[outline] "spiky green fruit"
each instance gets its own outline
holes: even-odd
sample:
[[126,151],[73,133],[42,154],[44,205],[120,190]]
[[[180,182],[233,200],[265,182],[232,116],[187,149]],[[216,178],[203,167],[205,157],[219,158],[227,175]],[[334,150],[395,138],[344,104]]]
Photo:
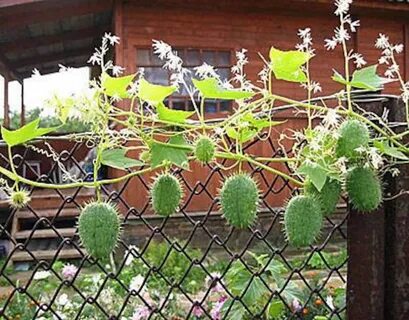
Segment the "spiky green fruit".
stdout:
[[162,216],[169,216],[177,211],[179,205],[182,198],[183,194],[182,188],[178,179],[174,176],[170,174],[166,173],[158,176],[155,180],[151,188],[151,194],[152,204],[154,211],[158,214]]
[[382,201],[382,187],[381,182],[377,174],[371,168],[363,167],[356,167],[347,171],[346,182],[346,188],[348,193],[349,199],[355,209],[364,212],[369,212],[374,210],[379,207]]
[[194,154],[198,161],[199,161],[205,164],[210,162],[214,159],[215,151],[215,144],[212,139],[206,136],[200,136],[202,137],[198,138],[195,144]]
[[339,157],[355,158],[359,155],[356,149],[360,147],[367,147],[370,139],[369,131],[366,125],[361,122],[357,120],[348,120],[343,122],[339,129],[339,136],[336,147],[336,155]]
[[309,195],[299,195],[292,198],[287,205],[284,216],[284,224],[286,236],[290,244],[296,247],[302,247],[310,245],[314,242],[319,235],[322,225],[323,217],[318,199]]
[[312,181],[307,181],[305,185],[305,192],[307,195],[311,195],[319,200],[322,214],[325,216],[332,214],[336,209],[341,193],[342,189],[340,182],[334,179],[327,179],[323,187],[320,192],[311,182]]
[[81,243],[92,257],[100,259],[106,259],[114,251],[120,237],[121,227],[120,217],[116,207],[111,202],[91,202],[83,208],[78,220],[78,230]]
[[222,212],[228,223],[237,228],[246,228],[252,225],[256,218],[259,199],[259,191],[256,183],[248,174],[237,174],[226,179],[220,191],[220,200]]

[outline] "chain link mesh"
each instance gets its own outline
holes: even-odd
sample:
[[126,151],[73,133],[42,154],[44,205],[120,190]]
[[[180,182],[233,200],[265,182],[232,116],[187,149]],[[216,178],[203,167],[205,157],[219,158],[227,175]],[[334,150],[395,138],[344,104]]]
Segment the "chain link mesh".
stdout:
[[[284,238],[281,223],[285,199],[296,192],[288,181],[258,168],[248,166],[244,168],[257,180],[262,191],[259,216],[256,224],[247,230],[237,230],[227,225],[219,212],[217,191],[229,173],[214,165],[203,167],[194,165],[191,171],[175,169],[174,174],[179,177],[186,195],[179,213],[167,219],[152,215],[148,193],[153,175],[136,176],[115,186],[104,186],[103,191],[105,199],[117,203],[123,216],[123,234],[114,258],[115,262],[93,260],[81,247],[75,231],[75,222],[82,205],[93,198],[93,190],[81,188],[64,190],[47,190],[29,189],[33,202],[24,210],[4,208],[1,214],[0,240],[10,248],[0,263],[0,318],[9,319],[243,319],[313,319],[315,315],[325,315],[330,319],[345,319],[345,297],[336,294],[345,288],[347,260],[346,249],[346,228],[347,212],[343,207],[326,220],[321,237],[314,246],[298,250],[288,245]],[[92,174],[86,171],[83,160],[90,149],[82,143],[67,143],[56,161],[27,148],[16,151],[13,160],[18,171],[37,181],[48,182],[61,181],[61,164],[84,180],[92,180]],[[261,148],[266,156],[279,157],[285,154],[272,138],[265,141],[257,140],[246,146],[246,150]],[[67,262],[75,264],[71,276],[65,275]],[[2,166],[10,168],[7,158],[2,151],[0,161]],[[38,164],[48,170],[38,171]]]

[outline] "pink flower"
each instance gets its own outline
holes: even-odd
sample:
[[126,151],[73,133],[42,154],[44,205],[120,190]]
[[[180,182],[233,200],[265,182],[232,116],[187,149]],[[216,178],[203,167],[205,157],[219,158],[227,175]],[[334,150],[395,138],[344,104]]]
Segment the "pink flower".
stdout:
[[192,311],[192,314],[196,317],[200,318],[201,317],[204,315],[204,312],[202,308],[198,305],[194,306],[194,307]]
[[141,307],[137,308],[135,312],[132,317],[132,320],[143,320],[148,319],[148,318],[150,315],[150,311],[148,307],[146,306]]
[[224,297],[224,296],[220,298],[218,302],[215,303],[210,313],[212,320],[221,320],[222,317],[221,312],[223,306],[227,299],[227,297]]
[[65,280],[67,280],[72,281],[75,276],[78,270],[78,269],[75,265],[69,264],[68,264],[64,266],[62,270],[62,275]]

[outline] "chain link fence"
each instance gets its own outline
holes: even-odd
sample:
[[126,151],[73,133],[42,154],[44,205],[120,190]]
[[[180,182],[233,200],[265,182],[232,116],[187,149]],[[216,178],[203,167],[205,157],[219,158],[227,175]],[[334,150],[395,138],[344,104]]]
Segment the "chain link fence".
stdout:
[[[218,189],[231,170],[226,171],[215,165],[201,166],[194,164],[189,171],[175,169],[174,174],[180,178],[186,194],[179,212],[170,218],[161,218],[152,213],[148,193],[153,175],[137,176],[114,186],[106,186],[103,190],[105,199],[117,203],[123,217],[123,235],[114,256],[110,261],[95,261],[82,249],[76,231],[76,221],[82,205],[93,198],[93,190],[85,188],[53,190],[30,189],[32,201],[28,207],[20,210],[10,209],[4,200],[0,215],[0,289],[0,319],[11,319],[207,319],[345,319],[346,307],[345,296],[347,259],[346,244],[346,209],[342,205],[325,223],[321,237],[314,246],[298,249],[289,246],[284,238],[281,222],[286,199],[296,191],[287,180],[251,166],[245,167],[258,182],[261,190],[261,202],[257,223],[247,230],[238,230],[228,226],[218,210]],[[53,158],[27,147],[16,150],[13,161],[19,173],[35,181],[64,183],[64,176],[68,173],[78,179],[87,180],[93,179],[88,167],[92,150],[83,143],[68,142],[62,139],[49,141],[59,158]],[[246,151],[261,147],[264,156],[279,157],[286,154],[272,137],[267,140],[258,139],[246,146]],[[10,167],[3,148],[0,157],[0,166]],[[44,142],[35,145],[40,149],[48,149]],[[221,164],[227,167],[231,163],[225,162]]]

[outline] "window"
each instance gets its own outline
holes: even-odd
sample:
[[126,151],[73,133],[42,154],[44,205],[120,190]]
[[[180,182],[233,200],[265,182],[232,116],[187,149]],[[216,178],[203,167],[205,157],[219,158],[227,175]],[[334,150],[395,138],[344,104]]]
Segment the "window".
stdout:
[[[192,75],[194,75],[194,68],[205,62],[215,67],[222,80],[230,78],[231,60],[231,51],[215,50],[183,49],[176,49],[179,55],[182,59],[184,63],[184,67],[192,71]],[[170,85],[170,75],[169,71],[162,68],[163,62],[154,54],[152,49],[137,49],[136,56],[137,67],[143,67],[145,71],[145,78],[150,82],[155,84]],[[185,88],[181,88],[179,92],[177,92],[167,99],[167,103],[170,108],[181,110],[191,111],[195,109]],[[227,101],[213,100],[207,100],[205,103],[205,112],[209,114],[212,113],[227,112],[231,110],[231,102]],[[192,84],[190,81],[188,85]]]

